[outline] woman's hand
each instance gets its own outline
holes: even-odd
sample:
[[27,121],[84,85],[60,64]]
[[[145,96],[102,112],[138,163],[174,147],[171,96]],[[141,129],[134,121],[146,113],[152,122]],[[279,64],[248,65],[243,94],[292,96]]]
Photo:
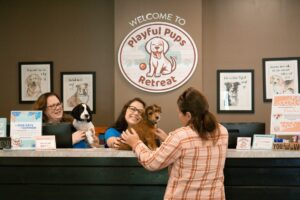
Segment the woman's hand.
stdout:
[[115,136],[111,137],[107,140],[107,144],[109,148],[113,148],[117,149],[119,146],[121,142],[121,138],[119,137],[113,137]]
[[161,129],[157,128],[155,131],[155,134],[162,143],[167,137],[169,135],[166,133]]
[[77,131],[73,133],[72,136],[72,144],[75,144],[81,141],[82,139],[83,141],[86,137],[86,135],[84,131]]
[[121,142],[121,138],[120,137],[116,137],[113,143],[112,148],[117,149],[119,149]]
[[125,132],[124,130],[121,136],[122,140],[122,141],[132,147],[133,150],[134,148],[140,139],[138,135],[134,129],[130,129],[129,131],[128,128]]

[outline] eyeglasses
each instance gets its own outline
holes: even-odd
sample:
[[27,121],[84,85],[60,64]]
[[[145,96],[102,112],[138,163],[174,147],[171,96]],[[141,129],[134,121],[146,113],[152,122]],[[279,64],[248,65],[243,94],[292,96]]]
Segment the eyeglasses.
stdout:
[[145,111],[143,109],[139,109],[133,106],[128,106],[128,108],[132,113],[136,112],[140,115]]
[[61,102],[57,103],[46,107],[52,110],[54,110],[58,107],[61,107],[62,105],[62,103]]

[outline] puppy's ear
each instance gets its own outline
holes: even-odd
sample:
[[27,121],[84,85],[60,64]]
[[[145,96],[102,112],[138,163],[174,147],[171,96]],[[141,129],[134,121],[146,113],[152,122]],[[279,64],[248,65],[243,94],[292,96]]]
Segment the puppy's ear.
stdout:
[[227,89],[230,87],[231,83],[229,82],[225,82],[224,84]]
[[163,50],[165,54],[168,50],[169,48],[169,46],[168,42],[161,38],[163,42],[164,46],[164,49]]
[[30,76],[31,75],[27,76],[25,80],[26,84],[30,83],[29,82]]
[[155,104],[156,107],[158,112],[162,113],[162,110],[161,106],[159,106]]
[[234,82],[234,86],[236,86],[240,85],[240,82]]
[[146,119],[147,121],[148,117],[148,113],[149,112],[145,111],[141,114],[142,119]]
[[274,80],[274,76],[272,75],[270,78],[270,84],[272,84]]
[[79,111],[80,113],[80,108],[81,104],[79,104],[73,108],[71,112],[72,117],[76,119],[76,120],[80,120],[80,115]]
[[92,121],[92,112],[89,106],[86,104],[86,107],[88,112],[90,116],[89,121],[88,119],[89,122]]
[[152,39],[151,39],[146,43],[145,48],[148,53],[151,53],[151,49]]

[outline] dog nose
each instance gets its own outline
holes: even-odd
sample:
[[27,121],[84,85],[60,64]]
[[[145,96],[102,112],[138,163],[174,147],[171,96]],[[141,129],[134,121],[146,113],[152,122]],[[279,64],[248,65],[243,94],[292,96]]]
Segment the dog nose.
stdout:
[[86,119],[87,118],[90,116],[87,114],[84,115]]
[[159,116],[154,117],[157,119],[159,119]]

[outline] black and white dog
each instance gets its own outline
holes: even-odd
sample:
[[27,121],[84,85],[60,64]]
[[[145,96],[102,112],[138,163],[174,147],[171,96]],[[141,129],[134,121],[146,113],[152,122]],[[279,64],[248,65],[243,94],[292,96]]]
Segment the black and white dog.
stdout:
[[87,104],[83,103],[81,103],[74,107],[71,113],[74,119],[73,121],[73,125],[76,130],[81,130],[85,132],[86,136],[86,141],[89,145],[91,147],[99,147],[99,141],[98,141],[96,136],[95,135],[95,128],[92,122],[92,114],[91,110]]

